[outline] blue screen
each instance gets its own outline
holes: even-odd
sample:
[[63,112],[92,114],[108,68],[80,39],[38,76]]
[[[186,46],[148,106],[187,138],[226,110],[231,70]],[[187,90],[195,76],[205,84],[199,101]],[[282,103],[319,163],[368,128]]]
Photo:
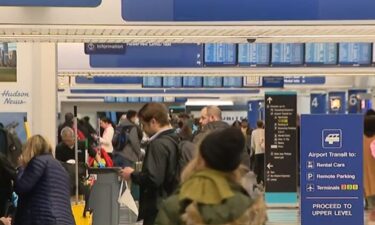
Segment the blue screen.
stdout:
[[121,103],[126,103],[127,101],[127,97],[116,97],[116,102]]
[[339,64],[348,65],[367,65],[371,64],[371,43],[339,43]]
[[204,55],[205,65],[209,66],[211,65],[215,66],[222,65],[235,65],[236,63],[236,44],[205,44],[205,48]]
[[140,100],[138,100],[142,103],[148,103],[152,101],[152,98],[150,97],[140,97]]
[[303,44],[297,43],[274,43],[276,44],[272,44],[272,64],[275,65],[302,65],[303,63]]
[[154,102],[163,102],[163,97],[152,97],[151,101]]
[[305,46],[305,60],[306,64],[310,64],[329,65],[333,65],[337,64],[337,44],[335,43],[306,43]]
[[226,87],[242,87],[243,85],[243,78],[241,77],[224,77],[223,80],[223,86]]
[[203,83],[202,79],[204,78],[200,77],[192,77],[188,76],[190,77],[183,77],[183,87],[202,87]]
[[206,87],[222,87],[223,85],[223,78],[221,77],[204,77],[203,80],[203,86]]
[[174,76],[167,76],[163,77],[163,87],[182,87],[182,77]]
[[104,102],[107,103],[112,103],[116,102],[116,98],[111,96],[108,96],[104,97]]
[[243,66],[250,65],[269,65],[270,63],[270,44],[264,43],[254,43],[250,44],[239,44],[238,47],[238,61],[239,65],[245,65]]
[[140,99],[138,98],[140,97],[128,97],[128,102],[131,103],[138,103]]
[[162,77],[159,77],[152,76],[148,77],[143,77],[143,87],[162,87]]

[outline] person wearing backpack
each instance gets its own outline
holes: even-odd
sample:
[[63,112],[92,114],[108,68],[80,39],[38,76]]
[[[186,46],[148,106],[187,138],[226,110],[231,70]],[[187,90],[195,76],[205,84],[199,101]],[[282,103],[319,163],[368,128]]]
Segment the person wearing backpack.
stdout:
[[261,225],[265,224],[267,218],[266,213],[266,207],[264,202],[263,195],[258,195],[252,198],[241,184],[241,158],[245,143],[244,137],[239,129],[233,128],[228,128],[213,131],[206,136],[202,141],[197,155],[188,165],[182,174],[182,183],[174,194],[163,202],[161,206],[154,225],[188,225],[192,224],[207,225],[237,225],[241,224],[245,225]]
[[114,149],[113,154],[113,158],[114,166],[125,168],[123,167],[134,167],[136,162],[142,160],[142,154],[140,145],[143,135],[141,130],[137,124],[137,112],[133,110],[129,110],[126,114],[126,118],[121,120],[119,125],[116,128],[112,143]]
[[251,145],[252,153],[255,154],[255,160],[254,171],[257,176],[257,180],[258,184],[264,184],[264,175],[265,145],[265,133],[263,121],[259,120],[258,122],[257,120],[257,128],[252,132],[251,139]]
[[178,164],[179,149],[178,148],[178,136],[172,128],[169,121],[168,110],[162,103],[147,103],[142,107],[138,113],[139,118],[144,131],[150,138],[146,150],[146,154],[143,163],[142,170],[139,172],[130,167],[126,167],[120,171],[120,175],[126,180],[131,181],[140,186],[140,195],[138,220],[143,220],[143,225],[153,225],[162,201],[172,194],[178,184],[175,183],[175,175]]

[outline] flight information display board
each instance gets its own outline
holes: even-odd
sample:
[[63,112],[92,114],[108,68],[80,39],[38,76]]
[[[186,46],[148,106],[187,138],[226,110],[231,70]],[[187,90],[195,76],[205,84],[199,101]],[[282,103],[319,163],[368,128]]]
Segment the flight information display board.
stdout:
[[243,77],[223,77],[223,87],[242,87],[243,85]]
[[163,102],[163,97],[152,97],[151,100],[153,102]]
[[140,97],[140,98],[139,102],[144,103],[148,103],[152,101],[152,98],[150,97]]
[[203,80],[203,87],[222,87],[223,85],[223,78],[221,77],[204,77]]
[[116,97],[116,102],[119,103],[126,103],[127,101],[127,97]]
[[162,87],[162,77],[151,76],[149,77],[143,77],[143,87]]
[[224,44],[221,43],[217,44],[205,44],[204,53],[204,61],[205,65],[210,66],[211,66],[236,65],[236,44]]
[[182,87],[182,77],[174,76],[167,76],[163,77],[163,87]]
[[140,102],[140,98],[138,97],[128,97],[128,102],[131,103],[136,103]]
[[337,64],[338,51],[337,47],[337,43],[306,43],[305,46],[305,63],[308,65],[333,65]]
[[302,65],[303,63],[303,55],[304,57],[303,50],[303,44],[299,43],[276,43],[272,44],[272,65],[280,66],[297,65]]
[[371,64],[372,44],[370,43],[339,43],[339,64],[344,65],[369,65]]
[[188,76],[190,77],[183,77],[183,87],[202,87],[203,85],[203,78],[201,77],[194,77]]
[[265,43],[249,43],[247,44],[239,44],[238,47],[238,64],[241,66],[256,66],[260,65],[262,66],[266,66],[270,64],[270,46],[272,45]]

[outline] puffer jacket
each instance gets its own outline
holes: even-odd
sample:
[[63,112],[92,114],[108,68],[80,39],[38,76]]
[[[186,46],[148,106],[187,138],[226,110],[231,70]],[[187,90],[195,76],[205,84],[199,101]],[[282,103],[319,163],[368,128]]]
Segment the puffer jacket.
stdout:
[[18,206],[14,221],[14,225],[35,225],[39,224],[48,225],[73,225],[75,224],[72,213],[70,200],[69,177],[67,173],[60,163],[50,154],[43,154],[33,158],[24,169],[19,170],[15,184],[15,191],[19,197]]
[[180,189],[172,196],[163,202],[156,220],[155,225],[188,225],[192,224],[207,225],[264,225],[266,221],[266,208],[262,194],[255,199],[252,199],[244,189],[240,185],[228,180],[231,189],[234,193],[233,196],[222,201],[218,204],[204,204],[185,199],[180,200]]

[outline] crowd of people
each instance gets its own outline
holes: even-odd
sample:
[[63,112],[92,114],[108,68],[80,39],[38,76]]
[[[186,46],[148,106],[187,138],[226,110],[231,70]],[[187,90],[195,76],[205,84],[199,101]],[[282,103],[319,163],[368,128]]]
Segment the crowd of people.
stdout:
[[[259,121],[254,132],[249,126],[247,120],[237,121],[231,125],[223,121],[220,108],[216,106],[208,106],[201,109],[199,121],[188,114],[181,114],[176,117],[170,115],[165,105],[158,103],[147,103],[139,111],[129,110],[120,119],[116,126],[109,118],[100,118],[101,133],[95,130],[87,117],[78,120],[75,127],[73,114],[67,113],[64,121],[58,128],[58,143],[53,157],[52,148],[44,137],[36,135],[28,139],[16,170],[12,165],[7,168],[7,173],[14,182],[14,191],[18,196],[18,205],[12,223],[10,217],[1,217],[0,224],[47,224],[75,225],[71,209],[70,196],[75,192],[71,185],[73,181],[66,170],[65,163],[75,163],[75,149],[78,148],[78,162],[89,162],[90,166],[104,167],[111,166],[122,167],[119,176],[133,185],[139,185],[139,211],[138,220],[143,220],[144,225],[161,224],[239,224],[262,225],[266,220],[266,211],[262,194],[248,193],[254,187],[243,187],[243,176],[253,170],[257,177],[257,185],[262,185],[264,181],[264,133],[263,122]],[[1,165],[7,165],[7,159],[0,157]],[[136,167],[141,161],[142,167]]]

